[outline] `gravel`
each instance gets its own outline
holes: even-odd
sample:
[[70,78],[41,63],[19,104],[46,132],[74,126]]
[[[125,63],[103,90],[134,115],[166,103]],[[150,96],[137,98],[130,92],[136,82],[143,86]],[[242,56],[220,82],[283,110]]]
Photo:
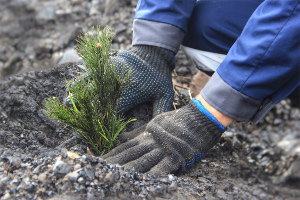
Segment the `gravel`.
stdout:
[[[91,152],[91,148],[70,129],[47,117],[43,111],[43,101],[49,97],[65,98],[65,81],[82,74],[82,69],[74,63],[65,63],[71,61],[78,61],[78,57],[74,51],[75,39],[82,30],[90,30],[92,25],[109,25],[116,31],[113,43],[114,49],[125,49],[130,45],[136,0],[117,1],[93,0],[78,0],[62,1],[13,0],[0,3],[1,16],[0,21],[0,125],[0,199],[146,199],[300,199],[300,161],[300,108],[294,107],[289,99],[282,100],[257,126],[249,123],[229,127],[216,146],[207,153],[206,157],[188,169],[159,177],[137,173],[132,169],[125,169],[121,166],[111,165]],[[197,71],[180,51],[177,56],[175,79],[183,84],[187,88]],[[142,104],[128,113],[128,117],[139,119],[128,125],[126,130],[131,130],[148,122],[151,118],[151,104]],[[188,89],[184,88],[176,96],[176,107],[180,107],[189,100]]]

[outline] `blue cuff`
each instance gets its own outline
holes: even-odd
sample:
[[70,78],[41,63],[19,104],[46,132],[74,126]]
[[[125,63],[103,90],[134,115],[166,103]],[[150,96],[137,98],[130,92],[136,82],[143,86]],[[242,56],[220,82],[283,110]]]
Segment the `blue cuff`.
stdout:
[[211,113],[204,107],[200,101],[194,98],[192,100],[200,111],[204,114],[213,122],[224,132],[225,132],[225,128]]
[[172,51],[168,50],[172,55],[174,59],[175,61],[176,59],[175,55]]
[[197,153],[192,160],[186,161],[184,168],[188,168],[187,167],[194,164],[194,162],[198,161],[204,157],[206,155],[203,153]]

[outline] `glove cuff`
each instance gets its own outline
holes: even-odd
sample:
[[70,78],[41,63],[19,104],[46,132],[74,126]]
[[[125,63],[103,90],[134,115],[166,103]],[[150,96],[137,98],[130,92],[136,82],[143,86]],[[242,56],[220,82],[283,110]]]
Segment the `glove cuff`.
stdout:
[[133,53],[139,57],[152,67],[159,71],[160,72],[167,77],[169,77],[172,71],[174,70],[175,66],[175,54],[172,52],[166,49],[159,47],[147,45],[135,45],[130,48],[129,51]]
[[199,110],[205,115],[215,124],[219,127],[222,132],[225,132],[226,128],[210,113],[202,104],[200,101],[194,98],[192,100]]

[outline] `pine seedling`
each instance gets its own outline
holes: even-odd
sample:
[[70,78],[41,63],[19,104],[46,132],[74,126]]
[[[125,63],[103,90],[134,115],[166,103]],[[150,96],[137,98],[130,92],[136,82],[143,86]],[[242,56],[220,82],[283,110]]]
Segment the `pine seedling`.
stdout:
[[72,102],[72,106],[66,106],[57,98],[48,98],[45,104],[46,114],[62,123],[71,127],[86,141],[93,147],[97,154],[101,154],[110,150],[114,147],[118,137],[128,123],[135,120],[124,121],[124,118],[116,111],[118,100],[123,90],[128,86],[129,81],[129,72],[125,73],[122,69],[118,71],[115,66],[110,63],[110,59],[111,45],[113,36],[112,31],[108,28],[104,28],[101,33],[99,26],[95,31],[93,27],[91,33],[87,32],[79,37],[77,41],[78,44],[76,48],[79,55],[83,60],[88,75],[77,79],[71,85],[67,84],[70,98]]

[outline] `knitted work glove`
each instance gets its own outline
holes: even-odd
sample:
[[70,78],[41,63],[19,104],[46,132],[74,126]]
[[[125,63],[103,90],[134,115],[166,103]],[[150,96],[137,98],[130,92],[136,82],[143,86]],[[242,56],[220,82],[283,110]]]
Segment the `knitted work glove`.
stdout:
[[169,51],[159,47],[143,45],[136,45],[138,46],[133,46],[128,50],[122,51],[116,56],[111,58],[111,62],[115,65],[120,74],[121,74],[124,69],[126,74],[130,69],[131,73],[131,77],[132,81],[127,89],[122,94],[117,109],[123,113],[124,113],[140,103],[149,102],[153,102],[153,117],[160,113],[172,110],[172,106],[174,98],[174,94],[171,75],[172,71],[175,67],[175,56]]
[[[117,110],[124,113],[139,104],[146,102],[153,102],[153,117],[160,113],[172,110],[172,106],[174,98],[174,94],[171,74],[175,66],[175,56],[170,51],[159,47],[144,45],[136,45],[138,46],[133,46],[128,50],[120,51],[117,56],[111,57],[111,64],[115,65],[120,75],[129,72],[131,73],[130,77],[131,81],[128,87],[122,94],[119,101]],[[69,96],[64,99],[64,104],[68,106],[72,106],[71,98]],[[87,81],[91,77],[87,76],[87,77],[79,81]],[[76,97],[73,98],[76,104]]]
[[226,130],[202,105],[199,100],[193,99],[188,105],[180,109],[160,114],[150,121],[146,127],[142,127],[131,132],[127,132],[122,135],[122,139],[128,141],[120,145],[107,154],[103,157],[108,163],[124,165],[125,168],[131,169],[134,167],[137,172],[149,172],[155,175],[159,175],[172,173],[178,170],[182,167],[184,168],[192,164],[196,161],[202,158],[211,147],[216,144],[221,135]]

